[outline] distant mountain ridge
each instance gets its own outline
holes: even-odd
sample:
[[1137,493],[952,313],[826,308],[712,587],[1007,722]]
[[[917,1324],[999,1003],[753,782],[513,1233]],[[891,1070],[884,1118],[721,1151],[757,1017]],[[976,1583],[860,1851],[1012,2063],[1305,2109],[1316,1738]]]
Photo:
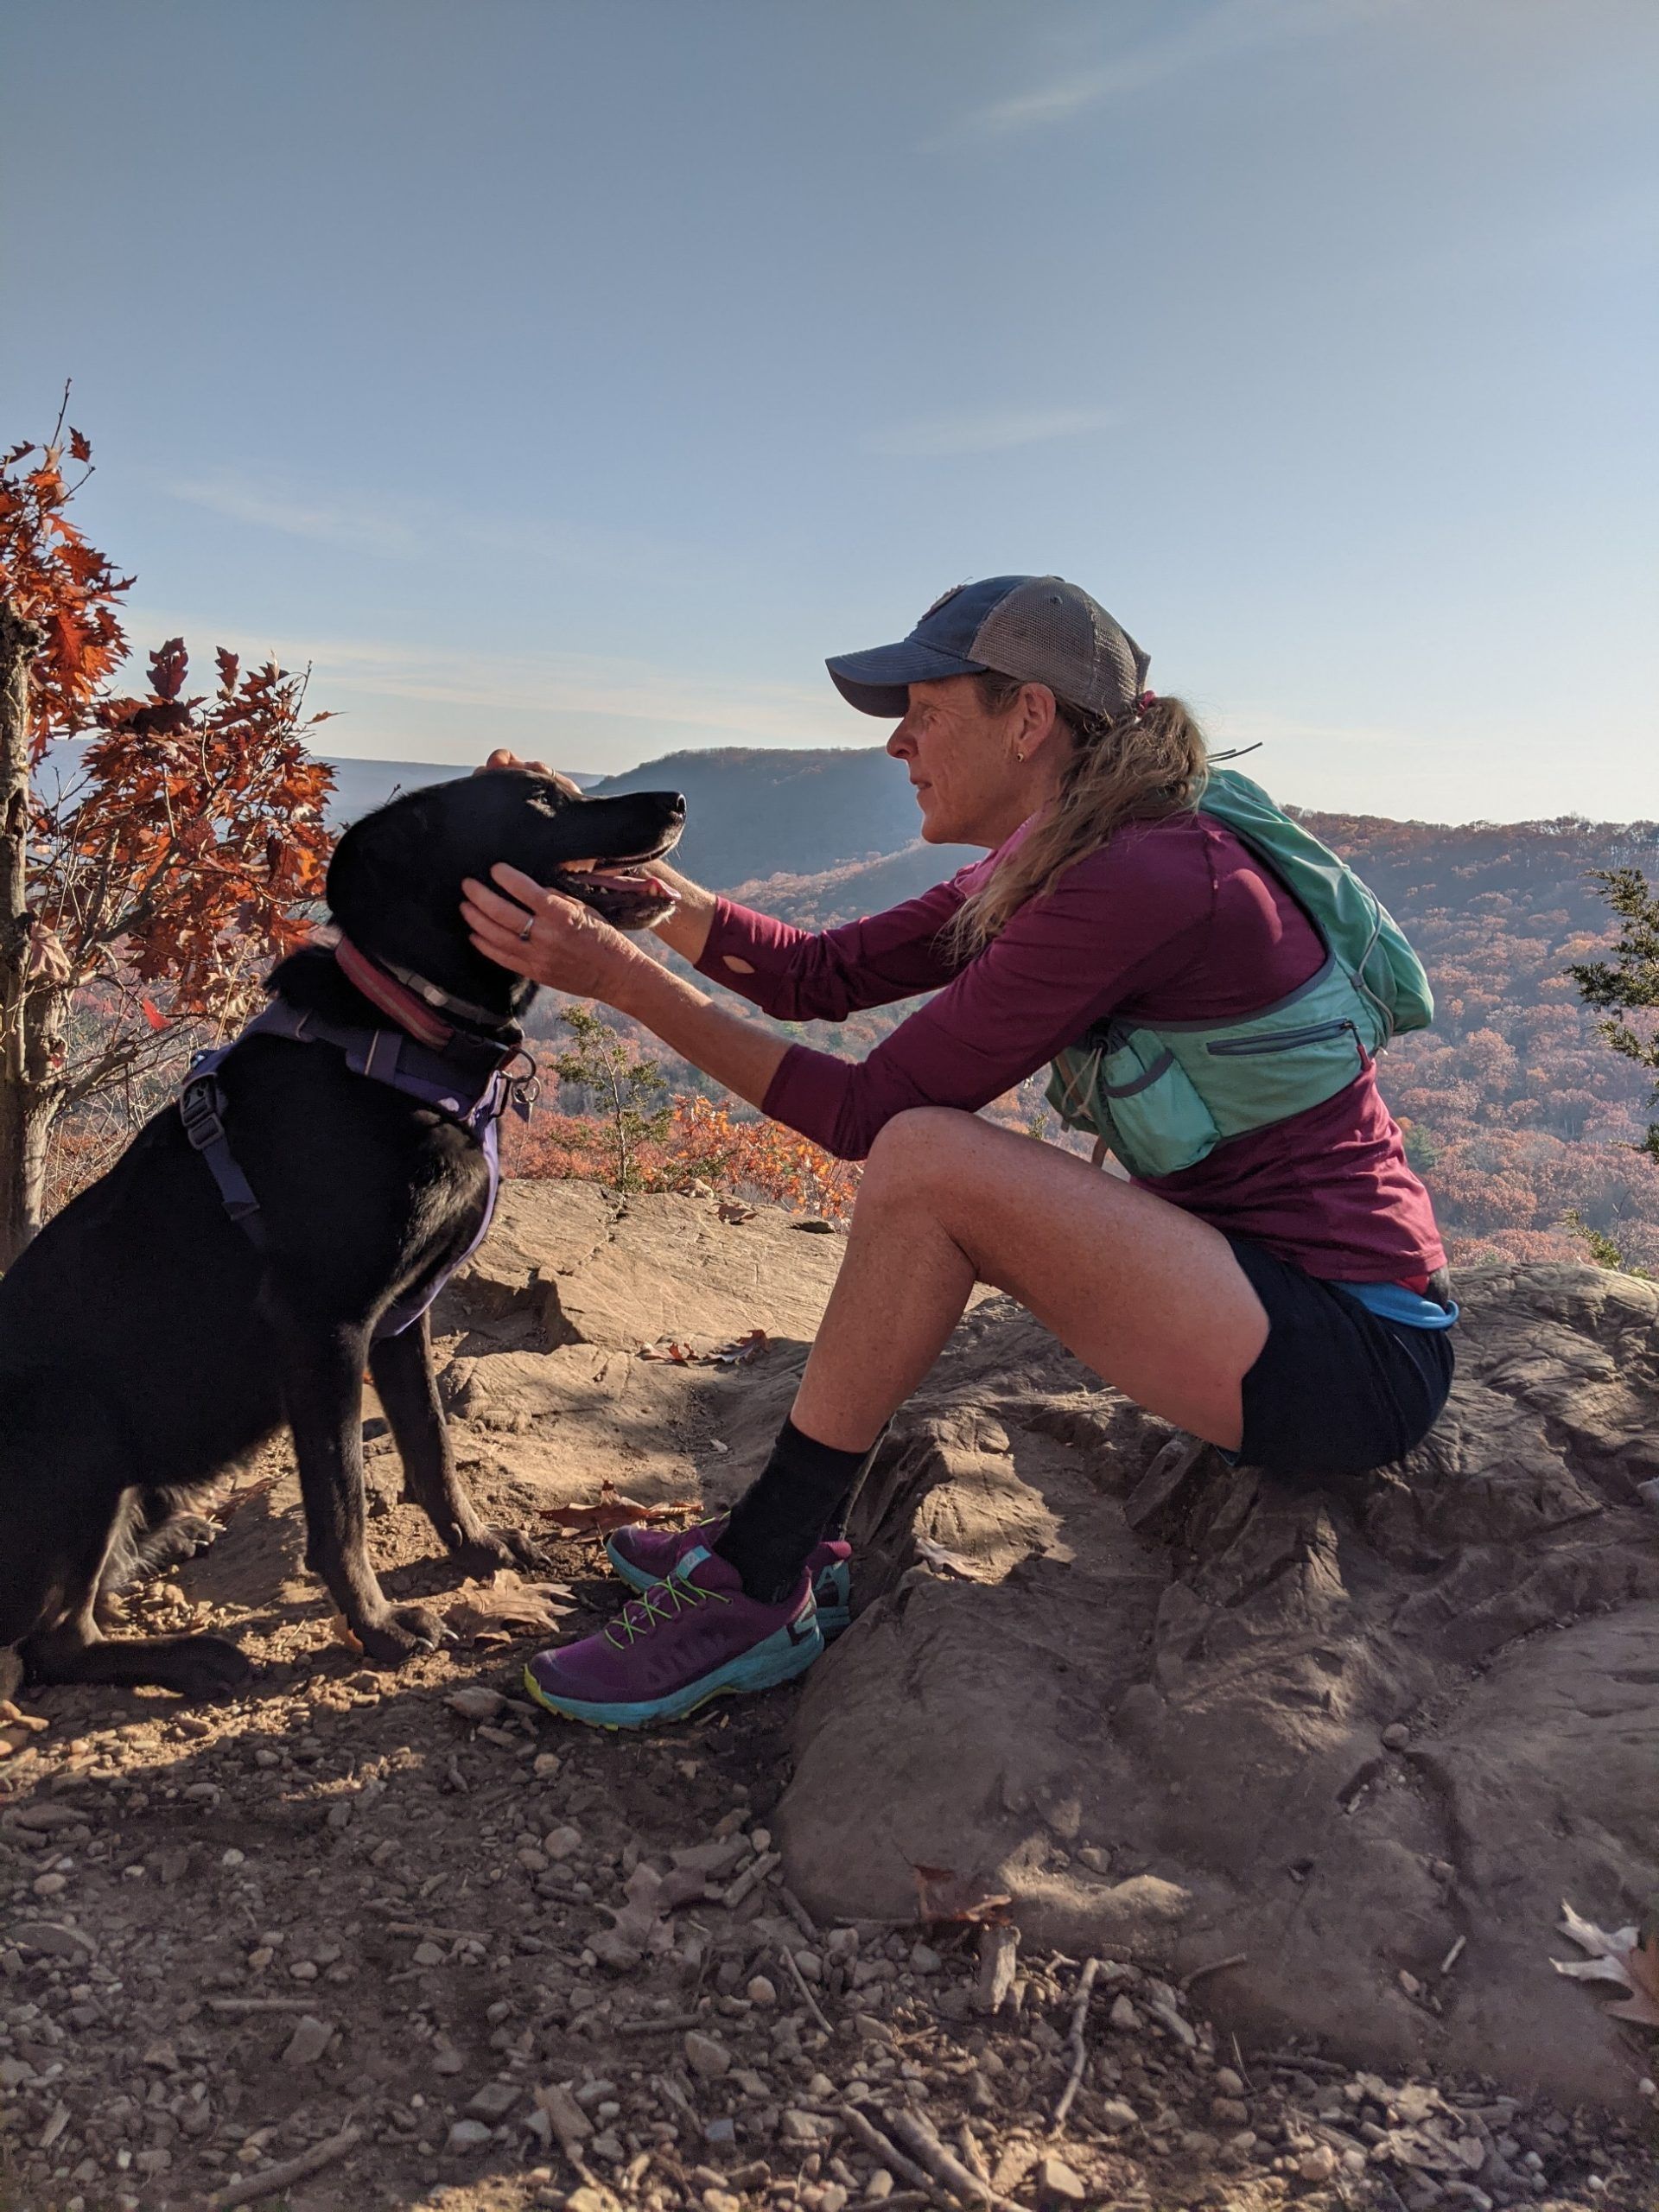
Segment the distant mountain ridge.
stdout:
[[[693,878],[721,890],[773,874],[810,876],[894,855],[917,843],[921,817],[903,766],[878,748],[840,749],[721,748],[673,753],[592,785],[594,797],[642,790],[677,789],[687,798],[687,825],[676,861]],[[951,874],[967,857],[966,848],[934,848],[939,874]]]

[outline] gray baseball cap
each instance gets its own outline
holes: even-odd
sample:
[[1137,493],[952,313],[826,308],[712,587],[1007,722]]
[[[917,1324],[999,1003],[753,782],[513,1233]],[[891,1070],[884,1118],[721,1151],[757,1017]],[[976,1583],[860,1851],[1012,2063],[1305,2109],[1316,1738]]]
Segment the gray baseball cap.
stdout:
[[861,712],[893,720],[906,714],[911,683],[994,671],[1020,681],[1041,683],[1076,706],[1114,718],[1128,709],[1143,690],[1150,658],[1111,615],[1082,588],[1060,577],[1011,575],[959,585],[936,601],[900,643],[828,659],[827,667],[842,696]]

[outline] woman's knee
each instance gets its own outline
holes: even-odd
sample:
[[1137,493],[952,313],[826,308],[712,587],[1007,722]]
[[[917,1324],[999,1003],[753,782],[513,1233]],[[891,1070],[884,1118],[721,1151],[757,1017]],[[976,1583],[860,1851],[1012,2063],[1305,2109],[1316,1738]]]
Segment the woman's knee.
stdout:
[[923,1107],[903,1110],[883,1125],[872,1145],[859,1187],[858,1205],[864,1206],[914,1198],[928,1189],[952,1180],[975,1137],[985,1127],[975,1116],[957,1109]]

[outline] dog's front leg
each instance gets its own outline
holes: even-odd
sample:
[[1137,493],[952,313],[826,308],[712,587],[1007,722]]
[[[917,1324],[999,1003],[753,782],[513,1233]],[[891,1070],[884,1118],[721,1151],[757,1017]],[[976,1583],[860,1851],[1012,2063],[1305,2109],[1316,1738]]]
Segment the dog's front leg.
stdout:
[[359,1327],[273,1317],[282,1344],[284,1398],[295,1442],[308,1530],[307,1565],[323,1580],[349,1628],[372,1660],[397,1664],[418,1648],[435,1648],[442,1630],[435,1615],[421,1606],[389,1605],[367,1555],[361,1446],[363,1365],[367,1349],[365,1332]]
[[483,1574],[502,1568],[539,1567],[545,1564],[533,1545],[518,1531],[484,1522],[458,1473],[436,1388],[427,1318],[424,1314],[400,1333],[373,1342],[369,1352],[369,1368],[404,1465],[406,1496],[423,1509],[442,1542],[469,1573]]

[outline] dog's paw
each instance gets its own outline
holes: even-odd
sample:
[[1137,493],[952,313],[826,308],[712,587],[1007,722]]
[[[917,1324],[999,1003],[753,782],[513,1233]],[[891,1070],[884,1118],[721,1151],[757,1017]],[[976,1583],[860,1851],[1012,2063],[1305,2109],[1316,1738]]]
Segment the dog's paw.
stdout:
[[241,1649],[226,1639],[204,1634],[181,1643],[166,1655],[165,1669],[157,1671],[156,1679],[184,1698],[199,1700],[228,1700],[245,1694],[253,1679],[253,1666]]
[[399,1666],[418,1651],[436,1649],[446,1634],[439,1618],[425,1607],[412,1605],[388,1609],[385,1615],[373,1623],[353,1623],[353,1630],[369,1660],[384,1666]]
[[452,1556],[469,1575],[485,1576],[504,1569],[543,1573],[550,1563],[528,1536],[512,1529],[490,1523],[456,1547]]
[[205,1515],[183,1513],[175,1516],[140,1548],[140,1571],[145,1578],[155,1577],[208,1549],[225,1532],[225,1523]]

